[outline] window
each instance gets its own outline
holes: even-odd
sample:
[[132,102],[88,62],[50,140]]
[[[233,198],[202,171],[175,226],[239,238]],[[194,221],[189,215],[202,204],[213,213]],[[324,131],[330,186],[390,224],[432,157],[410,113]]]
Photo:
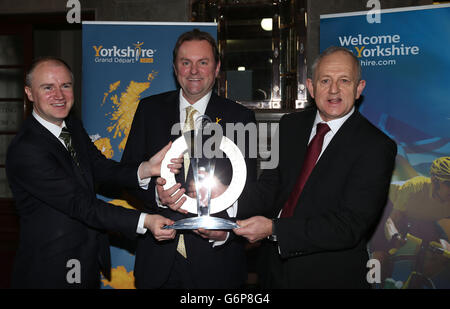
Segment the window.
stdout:
[[218,81],[218,93],[254,109],[278,109],[287,110],[306,107],[307,99],[305,83],[306,79],[306,62],[304,58],[306,38],[306,0],[285,0],[273,1],[261,0],[233,1],[221,0],[213,1],[200,0],[191,2],[191,20],[196,21],[218,22],[218,42],[222,61],[221,74]]
[[19,129],[25,115],[26,104],[24,97],[23,83],[25,71],[27,66],[31,60],[31,56],[29,43],[31,36],[31,28],[24,26],[2,26],[0,32],[0,198],[5,199],[13,198],[7,181],[5,169],[6,152],[9,144]]

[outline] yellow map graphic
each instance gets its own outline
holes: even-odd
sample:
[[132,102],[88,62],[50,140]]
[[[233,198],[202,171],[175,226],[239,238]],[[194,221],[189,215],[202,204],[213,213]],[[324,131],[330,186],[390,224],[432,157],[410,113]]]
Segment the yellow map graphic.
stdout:
[[109,138],[105,137],[104,138],[100,138],[94,141],[94,145],[96,146],[98,150],[100,150],[105,157],[109,159],[112,159],[114,155],[114,151],[112,148],[112,146]]
[[117,81],[117,82],[110,85],[109,87],[110,87],[109,91],[104,93],[104,97],[102,106],[105,103],[105,101],[109,94],[116,90],[117,90],[117,89],[120,85],[120,81]]
[[[116,93],[122,81],[115,82],[109,85],[109,90],[104,93],[102,104],[103,106],[109,96],[112,103],[112,112],[106,115],[113,124],[106,128],[109,133],[114,132],[112,139],[120,138],[122,139],[118,147],[119,152],[124,150],[131,126],[133,118],[139,102],[141,98],[141,94],[149,88],[153,79],[157,76],[158,72],[153,71],[147,75],[147,82],[140,82],[130,81],[125,92],[120,93],[120,99]],[[133,271],[127,272],[126,268],[121,265],[111,269],[111,282],[106,279],[102,279],[104,286],[110,286],[115,289],[135,289]],[[96,135],[93,138],[95,146],[102,152],[105,157],[111,159],[114,155],[114,150],[111,144],[110,138]],[[108,202],[113,205],[131,209],[136,209],[124,200],[115,199]]]
[[[108,132],[114,132],[113,138],[122,138],[122,139],[118,147],[119,151],[123,151],[125,147],[129,132],[131,128],[133,118],[139,102],[141,98],[141,93],[147,90],[150,86],[151,82],[159,72],[152,71],[152,73],[148,73],[147,82],[140,82],[130,81],[130,82],[125,91],[120,94],[120,100],[117,94],[112,95],[110,98],[112,102],[112,107],[113,111],[110,118],[112,125],[106,128]],[[111,93],[115,92],[120,84],[120,80],[110,85],[110,90],[105,94],[104,101],[107,97]]]
[[103,282],[104,286],[108,286],[108,285],[115,289],[135,289],[134,282],[134,278],[133,271],[127,272],[126,268],[123,266],[119,266],[116,268],[112,268],[111,273],[111,282],[106,279],[102,279],[101,281]]
[[115,205],[115,206],[119,206],[129,209],[137,209],[131,205],[126,201],[124,200],[115,199],[110,201],[109,202],[109,203]]

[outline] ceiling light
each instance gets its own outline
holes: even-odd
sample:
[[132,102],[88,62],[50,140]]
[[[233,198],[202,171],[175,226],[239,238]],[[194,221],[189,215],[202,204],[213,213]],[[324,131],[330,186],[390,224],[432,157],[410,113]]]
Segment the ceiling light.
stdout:
[[261,20],[261,26],[263,30],[268,31],[272,31],[272,18],[265,18]]

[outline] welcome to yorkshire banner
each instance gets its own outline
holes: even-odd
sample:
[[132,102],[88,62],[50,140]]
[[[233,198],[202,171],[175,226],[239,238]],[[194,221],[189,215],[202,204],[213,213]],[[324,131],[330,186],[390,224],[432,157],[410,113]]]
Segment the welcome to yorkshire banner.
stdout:
[[[179,35],[194,28],[210,33],[213,37],[217,38],[217,25],[209,23],[148,23],[126,22],[83,22],[82,29],[83,36],[82,117],[85,128],[97,147],[108,158],[120,161],[132,123],[133,117],[140,99],[155,94],[175,89],[176,84],[172,71],[172,50]],[[102,288],[134,288],[134,246],[121,238],[121,245],[111,246],[112,274],[111,282],[102,277]],[[113,204],[129,208],[134,208],[122,199],[109,199],[99,196]]]
[[[450,288],[450,252],[444,250],[446,242],[450,244],[450,201],[443,191],[436,191],[430,180],[430,167],[433,160],[450,155],[450,5],[432,5],[402,9],[381,10],[378,24],[367,16],[370,12],[362,12],[321,16],[320,31],[320,50],[332,45],[347,47],[356,55],[361,62],[364,78],[367,82],[360,110],[369,120],[394,139],[398,145],[398,154],[385,213],[370,244],[371,257],[378,260],[380,273],[371,280],[378,288]],[[397,231],[399,237],[389,238]]]

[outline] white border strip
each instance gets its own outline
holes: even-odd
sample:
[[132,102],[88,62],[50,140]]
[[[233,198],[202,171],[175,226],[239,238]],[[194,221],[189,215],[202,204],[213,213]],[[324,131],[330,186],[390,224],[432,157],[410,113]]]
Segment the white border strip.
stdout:
[[[402,8],[382,9],[380,10],[381,14],[386,13],[391,13],[407,11],[425,10],[441,8],[450,7],[450,4],[440,4],[438,5],[428,5],[424,6],[406,7]],[[365,15],[369,12],[371,12],[371,10],[367,10],[369,11],[362,11],[345,13],[329,14],[320,15],[320,19],[324,19],[340,17],[357,16],[361,15]]]
[[170,25],[189,26],[217,26],[217,23],[207,22],[138,22],[118,21],[82,21],[82,24],[91,24],[112,25]]

